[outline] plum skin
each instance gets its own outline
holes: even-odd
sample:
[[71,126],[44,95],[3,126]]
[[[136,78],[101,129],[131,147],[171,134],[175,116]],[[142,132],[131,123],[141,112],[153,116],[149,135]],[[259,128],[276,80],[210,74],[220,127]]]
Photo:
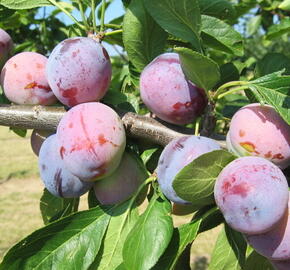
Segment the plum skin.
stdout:
[[271,260],[290,260],[290,217],[289,219],[290,213],[290,199],[288,202],[288,208],[285,213],[281,221],[271,230],[263,234],[253,235],[244,235],[247,241],[257,252]]
[[7,98],[12,102],[18,104],[41,105],[50,105],[56,103],[57,100],[50,88],[47,81],[45,74],[45,67],[47,62],[47,58],[40,54],[33,52],[23,52],[14,56],[7,61],[2,70],[1,75],[1,85]]
[[105,177],[111,174],[118,166],[121,160],[126,144],[126,136],[123,124],[116,112],[109,107],[99,102],[90,102],[77,105],[70,109],[62,118],[57,128],[58,150],[67,168],[75,175],[81,179],[87,181],[94,181]]
[[94,189],[96,197],[100,203],[106,205],[110,205],[120,203],[130,198],[138,189],[143,182],[147,179],[148,175],[144,167],[138,159],[131,153],[125,152],[120,163],[118,167],[111,175],[100,180],[94,183]]
[[30,140],[31,147],[33,151],[36,156],[39,156],[39,153],[41,146],[46,139],[48,137],[54,133],[53,131],[44,130],[40,130],[34,129],[31,135]]
[[76,198],[82,195],[88,191],[92,187],[93,183],[89,182],[83,182],[77,177],[70,173],[66,168],[60,156],[60,154],[57,150],[57,139],[55,133],[46,139],[42,145],[40,149],[39,156],[39,169],[41,178],[46,188],[49,192],[55,196],[59,197],[68,198]]
[[49,57],[46,72],[49,84],[56,97],[64,104],[71,107],[81,103],[93,101],[98,101],[105,95],[110,83],[112,70],[110,60],[107,52],[101,44],[91,38],[83,37],[75,37],[64,40],[56,46]]
[[273,266],[274,266],[276,270],[289,270],[290,268],[290,260],[283,260],[279,261],[270,261]]
[[13,43],[12,39],[8,33],[2,29],[0,27],[0,70],[2,69],[5,63],[9,57],[12,53],[13,47]]
[[240,232],[251,235],[263,233],[272,229],[282,218],[286,210],[289,196],[287,180],[280,169],[275,165],[264,158],[248,156],[239,158],[231,162],[222,170],[217,179],[214,188],[214,194],[216,203],[223,214],[227,223],[234,229]]
[[185,136],[177,138],[173,140],[165,147],[160,156],[157,168],[157,173],[158,181],[161,190],[170,201],[180,204],[188,204],[189,202],[182,199],[177,195],[172,186],[173,181],[178,172],[195,159],[201,155],[212,151],[221,149],[218,143],[211,139],[204,137],[191,135],[193,136]]
[[227,137],[227,143],[228,149],[239,156],[259,156],[267,159],[283,169],[290,165],[290,127],[271,106],[267,105],[263,106],[258,103],[254,103],[243,107],[238,111],[236,112],[231,121],[229,131]]
[[191,81],[187,80],[181,68],[178,54],[174,53],[165,53],[155,58],[151,63],[149,63],[142,72],[140,78],[140,88],[141,98],[145,105],[159,118],[167,122],[180,125],[190,123],[199,116],[200,116],[206,107],[207,101],[204,90],[197,87]]

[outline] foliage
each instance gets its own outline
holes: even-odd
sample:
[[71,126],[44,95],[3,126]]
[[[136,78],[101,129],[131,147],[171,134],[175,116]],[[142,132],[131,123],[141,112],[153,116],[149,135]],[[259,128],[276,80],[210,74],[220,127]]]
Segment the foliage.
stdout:
[[[206,90],[208,99],[214,106],[213,113],[216,124],[210,132],[225,135],[230,117],[241,107],[254,101],[272,105],[285,121],[290,125],[290,69],[289,65],[290,51],[288,43],[290,30],[289,1],[251,0],[228,1],[224,0],[122,0],[126,14],[105,24],[103,20],[111,1],[82,1],[74,0],[67,2],[48,0],[0,0],[0,27],[8,31],[15,43],[15,52],[34,51],[48,55],[57,44],[66,38],[105,31],[103,39],[115,48],[121,48],[116,56],[112,56],[113,76],[109,91],[102,101],[112,107],[143,114],[149,113],[140,100],[139,79],[143,68],[162,52],[178,52],[184,73],[193,83]],[[89,210],[77,212],[78,199],[56,199],[45,190],[40,202],[41,212],[45,226],[30,235],[11,248],[0,265],[0,269],[117,269],[121,270],[142,269],[176,269],[179,259],[200,233],[225,222],[214,205],[213,187],[219,172],[236,157],[223,149],[199,157],[184,168],[174,180],[174,189],[180,197],[191,202],[198,207],[190,223],[174,228],[171,213],[171,204],[160,191],[153,174],[142,187],[151,186],[147,195],[148,207],[140,214],[137,204],[142,188],[129,200],[119,205],[101,207],[90,191]],[[269,262],[253,251],[249,256],[246,252],[247,245],[242,235],[224,224],[213,252],[209,269],[261,269],[257,265],[271,269]],[[160,152],[156,145],[139,143],[129,139],[128,147],[140,156],[146,169],[150,175],[155,169]],[[186,127],[200,131],[208,120],[206,115]],[[61,12],[67,14],[72,23],[66,24],[56,16]],[[0,103],[8,103],[3,94],[0,97]],[[78,12],[83,21],[78,21],[74,16]],[[100,25],[96,24],[96,16],[100,17]],[[25,134],[20,130],[19,135]]]

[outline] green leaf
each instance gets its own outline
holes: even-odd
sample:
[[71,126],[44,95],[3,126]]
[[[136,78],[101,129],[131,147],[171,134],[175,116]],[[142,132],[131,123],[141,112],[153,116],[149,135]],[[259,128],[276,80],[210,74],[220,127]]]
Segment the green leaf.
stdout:
[[107,92],[105,96],[102,100],[105,103],[113,105],[117,105],[127,101],[127,99],[126,95],[121,92],[115,88],[111,88],[111,86],[108,92]]
[[157,147],[155,148],[149,149],[144,151],[141,156],[141,158],[144,164],[147,165],[147,164],[150,160],[152,156],[156,153],[156,150],[157,152],[159,148]]
[[[0,20],[4,20],[9,17],[13,15],[15,11],[7,8],[3,6],[0,6]],[[0,0],[0,2],[1,4],[1,0]]]
[[79,212],[52,223],[34,232],[10,249],[4,258],[0,266],[0,270],[17,270],[22,269],[26,270],[47,269],[60,269],[79,269],[77,270],[87,269],[94,260],[98,252],[109,221],[111,216],[111,211],[115,208],[111,207],[102,208],[97,207],[90,210]]
[[246,249],[247,245],[242,234],[233,230],[225,224],[224,228],[220,233],[213,251],[211,260],[208,270],[239,270],[243,269],[245,263],[245,259]]
[[289,17],[285,17],[278,23],[280,24],[274,24],[270,26],[266,35],[266,39],[270,39],[269,40],[279,37],[284,34],[289,32],[290,30],[290,19]]
[[193,204],[202,206],[207,205],[214,203],[214,199],[213,194],[214,186],[216,179],[222,170],[225,166],[236,158],[235,156],[228,152],[223,150],[217,150],[201,155],[186,166],[178,173],[173,182],[173,187],[176,192],[178,196],[187,201],[189,201]]
[[[290,125],[290,76],[283,76],[282,73],[284,72],[276,72],[269,74],[255,80],[249,82],[249,87],[259,102],[265,102],[273,106],[283,119]],[[255,94],[258,93],[258,95]]]
[[100,205],[100,204],[96,197],[94,190],[94,188],[91,188],[88,194],[88,205],[89,209],[93,208],[99,205]]
[[202,219],[198,218],[190,223],[182,225],[174,230],[171,240],[165,252],[161,257],[157,264],[151,270],[174,270],[179,257],[189,244],[190,244],[196,239]]
[[231,18],[233,18],[236,14],[235,8],[233,6],[229,1],[225,0],[199,0],[199,5],[201,14],[203,14],[215,17],[222,19]]
[[145,212],[141,215],[133,228],[125,240],[123,251],[123,256],[124,264],[127,269],[142,270],[147,270],[154,266],[167,247],[171,239],[173,232],[173,223],[171,215],[170,217],[171,208],[171,204],[166,200],[161,199],[157,194],[154,194]]
[[153,59],[164,51],[166,43],[167,37],[167,33],[154,21],[145,8],[142,0],[133,0],[129,6],[124,17],[123,26],[123,41],[130,60],[138,70],[138,71],[142,71],[145,66],[150,63]]
[[69,199],[61,198],[54,196],[46,189],[44,189],[42,197],[40,199],[40,209],[42,217],[44,224],[47,224],[56,219],[62,217],[66,216],[76,211],[77,211],[77,207],[79,199]]
[[26,129],[14,128],[10,128],[12,127],[8,128],[15,133],[17,135],[23,138],[25,138],[27,134],[27,130]]
[[239,71],[236,66],[232,63],[227,63],[220,66],[220,68],[221,78],[219,84],[218,82],[218,86],[222,85],[223,84],[231,81],[235,81],[239,80],[240,74],[239,76]]
[[115,210],[112,216],[105,236],[102,244],[101,249],[96,258],[94,264],[89,268],[92,270],[96,269],[101,270],[110,270],[115,269],[123,262],[122,255],[122,251],[125,240],[128,234],[138,219],[138,212],[137,208],[129,209],[130,204],[130,200],[117,207],[119,208]]
[[247,258],[245,265],[243,269],[244,270],[262,270],[260,269],[267,270],[275,270],[271,264],[268,259],[259,254],[255,251],[253,251]]
[[286,0],[282,1],[282,3],[277,7],[283,10],[290,11],[290,0]]
[[179,54],[182,68],[187,78],[199,87],[207,90],[211,90],[217,83],[220,79],[220,74],[219,67],[214,61],[207,57],[199,53],[186,48],[175,48],[175,51]]
[[257,62],[255,70],[256,76],[259,77],[275,72],[285,69],[284,75],[285,74],[290,74],[290,59],[285,55],[281,53],[267,53],[262,59]]
[[201,46],[199,34],[200,33],[201,19],[199,7],[198,0],[178,0],[180,1],[172,0],[143,0],[148,12],[149,12],[154,19],[160,26],[171,34],[175,36],[191,43],[197,50],[201,51]]
[[262,16],[260,15],[258,15],[253,17],[248,21],[247,26],[247,34],[251,36],[251,35],[255,34],[261,25],[262,20]]
[[243,38],[240,33],[234,30],[233,27],[218,19],[210,16],[202,15],[202,25],[201,29],[202,33],[201,37],[206,45],[215,49],[239,56],[243,56]]
[[199,227],[199,229],[198,233],[201,233],[210,230],[224,222],[224,218],[223,215],[219,209],[215,206],[209,205],[211,206],[206,206],[198,211],[197,212],[194,216],[194,220],[200,217],[202,217],[202,221]]
[[29,9],[37,7],[52,5],[49,0],[0,0],[0,5],[2,5],[10,9]]

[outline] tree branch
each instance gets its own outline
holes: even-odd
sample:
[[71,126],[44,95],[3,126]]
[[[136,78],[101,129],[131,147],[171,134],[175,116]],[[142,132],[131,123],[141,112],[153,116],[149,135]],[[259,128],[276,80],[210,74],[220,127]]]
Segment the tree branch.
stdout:
[[[0,125],[7,126],[14,128],[49,130],[56,130],[58,124],[65,112],[64,107],[29,106],[15,105],[2,105],[0,107]],[[149,140],[157,144],[164,146],[169,143],[172,139],[186,135],[190,135],[194,133],[193,129],[186,128],[172,125],[166,123],[149,117],[140,115],[130,112],[117,111],[124,124],[127,136],[134,138]],[[215,136],[214,139],[218,140],[221,146],[225,148],[224,138],[222,137]]]

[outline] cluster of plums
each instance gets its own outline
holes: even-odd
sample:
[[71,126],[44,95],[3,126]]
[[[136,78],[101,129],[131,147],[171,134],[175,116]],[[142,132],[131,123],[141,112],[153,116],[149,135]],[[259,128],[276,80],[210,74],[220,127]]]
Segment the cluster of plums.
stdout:
[[[280,270],[290,269],[290,200],[287,180],[281,169],[284,169],[290,165],[290,127],[270,105],[250,104],[240,109],[232,119],[227,137],[227,149],[239,157],[227,165],[220,173],[215,183],[214,192],[215,200],[227,223],[234,229],[244,234],[247,241],[257,252],[270,259],[275,267]],[[220,146],[212,139],[198,136],[184,136],[171,141],[165,148],[160,157],[157,169],[158,180],[162,192],[173,202],[179,204],[191,204],[178,196],[174,190],[172,184],[175,177],[182,168],[201,155],[215,150],[219,150]]]
[[[47,189],[56,196],[65,197],[78,197],[93,187],[97,198],[102,204],[114,204],[128,199],[146,178],[147,173],[140,161],[131,153],[125,151],[126,135],[120,117],[109,107],[98,101],[106,94],[111,78],[111,66],[109,56],[100,43],[90,38],[82,37],[69,38],[61,42],[52,52],[48,59],[44,56],[33,52],[24,52],[11,57],[6,63],[12,48],[12,41],[8,34],[1,29],[0,34],[0,65],[5,64],[1,73],[1,85],[7,98],[15,104],[50,105],[58,101],[70,108],[58,125],[56,134],[38,131],[33,132],[31,139],[34,152],[39,155],[39,168],[41,177]],[[217,179],[214,190],[215,201],[223,214],[226,221],[232,228],[245,234],[245,238],[257,251],[271,260],[278,269],[290,269],[290,243],[289,194],[287,181],[281,170],[290,165],[290,127],[270,105],[251,104],[240,109],[232,119],[227,137],[227,149],[238,157],[223,169]],[[182,71],[178,54],[172,53],[164,53],[153,60],[142,72],[140,78],[140,89],[141,97],[146,106],[159,118],[170,123],[181,125],[191,123],[203,113],[208,101],[204,91],[187,79]],[[172,186],[173,180],[179,171],[199,156],[222,148],[215,140],[201,136],[185,136],[174,139],[165,147],[158,162],[157,173],[160,188],[167,198],[178,204],[191,204],[178,196]]]
[[39,165],[40,175],[47,189],[55,196],[68,198],[79,197],[93,187],[98,201],[103,204],[114,204],[119,203],[129,198],[139,187],[147,177],[147,173],[143,166],[133,153],[129,152],[125,152],[126,137],[123,125],[120,118],[110,107],[98,102],[81,103],[69,110],[61,120],[58,126],[56,134],[49,135],[34,131],[31,138],[32,145],[39,157]]

